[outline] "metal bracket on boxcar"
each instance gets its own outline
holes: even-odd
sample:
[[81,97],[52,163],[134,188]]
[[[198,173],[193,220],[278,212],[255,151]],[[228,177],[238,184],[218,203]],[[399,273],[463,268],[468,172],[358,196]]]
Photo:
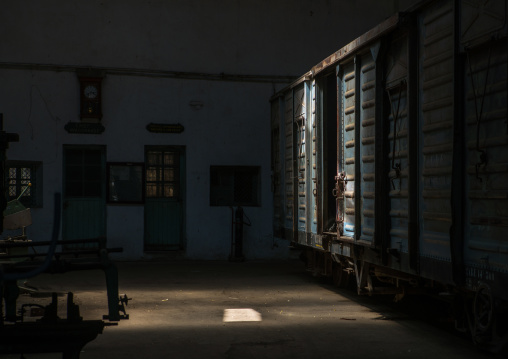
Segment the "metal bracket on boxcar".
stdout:
[[336,185],[334,189],[332,190],[332,194],[334,197],[338,197],[344,193],[346,188],[345,188],[348,182],[347,176],[345,172],[343,172],[335,176]]

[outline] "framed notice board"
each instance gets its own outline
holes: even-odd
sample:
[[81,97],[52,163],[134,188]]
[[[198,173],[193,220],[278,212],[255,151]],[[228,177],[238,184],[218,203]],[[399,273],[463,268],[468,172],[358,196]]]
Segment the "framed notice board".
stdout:
[[145,185],[144,170],[144,163],[116,162],[107,163],[107,204],[144,204],[145,193],[144,189]]

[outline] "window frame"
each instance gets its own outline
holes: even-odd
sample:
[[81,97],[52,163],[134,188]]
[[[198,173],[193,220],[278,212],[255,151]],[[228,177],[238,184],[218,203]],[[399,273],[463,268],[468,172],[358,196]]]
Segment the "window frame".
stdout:
[[[21,183],[16,183],[16,196],[10,196],[9,194],[11,186],[10,183],[11,178],[10,175],[10,169],[15,168],[17,173],[22,168],[30,168],[30,176],[29,183],[32,183],[31,187],[19,200],[27,208],[43,208],[43,165],[42,161],[7,160],[5,164],[4,181],[6,189],[6,200],[9,201],[15,200],[20,195],[24,188]],[[20,182],[24,180],[19,177],[19,172],[16,175],[16,182]]]
[[[174,146],[147,146],[145,149],[145,197],[148,199],[180,200],[183,195],[182,168],[181,149]],[[152,163],[150,159],[150,155],[157,152],[163,157],[167,154],[171,154],[175,163],[171,164],[165,164],[164,161],[160,162],[155,161]],[[163,175],[162,178],[157,176],[155,180],[150,176],[148,172],[154,170]],[[164,174],[165,170],[174,171],[173,180],[166,178]],[[166,185],[173,189],[173,194],[168,196],[164,194]],[[154,186],[156,195],[151,195],[152,189],[148,190],[150,186]]]

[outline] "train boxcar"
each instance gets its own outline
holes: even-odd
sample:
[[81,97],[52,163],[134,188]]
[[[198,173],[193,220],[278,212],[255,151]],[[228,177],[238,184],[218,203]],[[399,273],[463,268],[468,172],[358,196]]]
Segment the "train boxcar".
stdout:
[[344,286],[354,281],[359,294],[393,294],[399,299],[410,293],[444,294],[458,305],[457,325],[470,331],[475,342],[496,348],[506,343],[508,302],[508,74],[507,1],[430,0],[421,2],[405,12],[396,14],[325,59],[289,86],[271,98],[272,157],[274,214],[274,235],[288,240],[304,250],[308,267],[318,274],[331,276],[337,285]]

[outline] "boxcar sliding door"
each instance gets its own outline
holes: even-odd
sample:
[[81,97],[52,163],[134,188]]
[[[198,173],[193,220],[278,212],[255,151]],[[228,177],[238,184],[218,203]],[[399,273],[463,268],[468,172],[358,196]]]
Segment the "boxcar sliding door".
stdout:
[[375,135],[376,63],[374,58],[377,54],[377,47],[362,55],[358,55],[351,61],[341,66],[340,83],[340,133],[339,174],[342,178],[342,199],[339,204],[339,219],[342,223],[342,239],[359,241],[367,245],[372,245],[374,240],[375,198],[375,162],[376,158]]

